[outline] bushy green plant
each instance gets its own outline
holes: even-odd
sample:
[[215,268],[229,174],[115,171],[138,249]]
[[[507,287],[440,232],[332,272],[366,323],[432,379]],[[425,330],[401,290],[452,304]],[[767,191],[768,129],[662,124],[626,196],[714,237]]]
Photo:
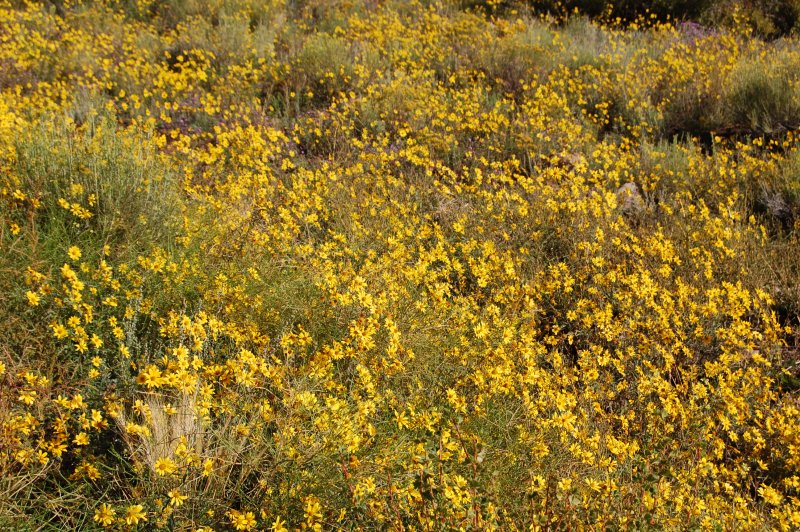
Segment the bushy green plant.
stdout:
[[796,0],[726,0],[710,3],[699,19],[706,24],[731,28],[751,32],[758,36],[766,38],[774,38],[796,32],[800,14],[800,3]]
[[747,130],[771,134],[777,132],[795,129],[800,126],[800,82],[797,76],[795,68],[781,56],[767,62],[749,57],[743,58],[728,77],[722,110],[726,120],[730,121],[730,127],[739,127]]
[[159,156],[145,148],[134,131],[126,135],[118,134],[111,118],[93,115],[79,129],[70,119],[55,119],[47,126],[39,126],[18,140],[16,171],[26,189],[34,191],[41,206],[36,219],[41,241],[55,248],[67,241],[80,242],[97,251],[106,244],[122,252],[128,247],[134,252],[154,243],[166,244],[168,236],[174,232],[175,203],[171,197],[174,185]]

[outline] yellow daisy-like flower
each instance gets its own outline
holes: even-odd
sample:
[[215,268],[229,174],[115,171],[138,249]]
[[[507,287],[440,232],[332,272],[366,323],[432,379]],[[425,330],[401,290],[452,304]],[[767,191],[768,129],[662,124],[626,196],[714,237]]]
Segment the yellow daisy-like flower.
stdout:
[[27,291],[26,294],[27,299],[30,306],[38,306],[40,299],[39,295],[32,291]]
[[288,532],[288,530],[285,525],[286,522],[279,517],[277,517],[272,524],[272,528],[273,532]]
[[252,512],[242,512],[235,510],[229,510],[228,515],[231,523],[236,530],[245,531],[251,530],[256,524],[255,514]]
[[68,331],[64,325],[60,324],[52,324],[51,327],[52,328],[54,337],[58,339],[65,339],[68,335]]
[[71,260],[76,261],[80,259],[82,254],[80,249],[76,246],[71,246],[68,250],[68,255]]
[[213,460],[209,458],[203,461],[203,470],[202,474],[206,477],[210,475],[213,471],[214,466],[213,461]]
[[93,336],[92,334],[91,340],[92,344],[95,349],[100,349],[103,345],[103,341],[98,335],[94,334]]
[[133,525],[137,524],[141,521],[147,521],[146,514],[143,505],[138,504],[136,505],[132,505],[127,508],[125,513],[124,520],[127,525]]
[[170,475],[176,471],[177,467],[174,461],[169,458],[160,458],[155,462],[154,467],[155,471],[161,476]]
[[758,488],[758,493],[763,497],[764,501],[773,506],[779,506],[782,502],[783,498],[779,492],[770,486],[764,485]]
[[176,488],[168,492],[170,499],[170,505],[177,507],[181,506],[188,497],[188,496],[181,494],[179,490]]
[[137,382],[139,384],[145,385],[149,388],[157,387],[161,385],[163,381],[161,372],[155,365],[149,365],[143,372],[138,375]]
[[37,393],[35,390],[24,390],[19,394],[18,399],[19,401],[30,406],[34,403]]
[[93,520],[104,527],[109,527],[114,523],[114,519],[116,514],[115,510],[107,503],[103,503],[96,511]]

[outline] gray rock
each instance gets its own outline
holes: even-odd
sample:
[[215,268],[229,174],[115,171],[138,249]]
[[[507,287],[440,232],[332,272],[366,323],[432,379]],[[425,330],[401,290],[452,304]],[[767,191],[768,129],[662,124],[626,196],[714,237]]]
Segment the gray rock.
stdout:
[[633,215],[642,213],[646,207],[645,201],[636,184],[632,182],[629,182],[622,185],[616,192],[618,207],[625,215]]

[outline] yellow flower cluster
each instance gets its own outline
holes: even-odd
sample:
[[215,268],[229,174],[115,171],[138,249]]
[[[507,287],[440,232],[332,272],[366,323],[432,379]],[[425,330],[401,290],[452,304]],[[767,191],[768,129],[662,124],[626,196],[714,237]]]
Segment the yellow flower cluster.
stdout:
[[[64,1],[52,6],[0,1],[0,348],[0,522],[74,528],[201,530],[406,529],[410,530],[633,529],[799,529],[800,525],[800,378],[790,294],[800,216],[800,148],[789,111],[800,108],[797,41],[767,43],[731,32],[640,21],[637,29],[601,26],[576,17],[560,23],[492,3],[492,17],[450,1]],[[741,99],[767,97],[774,100],[743,109]]]

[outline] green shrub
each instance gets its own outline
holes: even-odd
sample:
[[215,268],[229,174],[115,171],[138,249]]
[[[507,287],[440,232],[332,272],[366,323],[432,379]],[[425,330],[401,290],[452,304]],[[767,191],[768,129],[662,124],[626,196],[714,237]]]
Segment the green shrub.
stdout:
[[352,81],[353,77],[354,60],[350,45],[346,40],[326,33],[314,33],[307,38],[294,61],[295,71],[296,94],[298,98],[305,99],[324,104],[328,102],[338,93],[346,89]]
[[522,31],[510,33],[499,38],[493,42],[494,45],[481,51],[477,65],[487,76],[491,81],[500,82],[507,91],[513,92],[518,90],[523,82],[530,82],[541,74],[552,68],[552,59],[554,44],[554,32],[545,24],[535,20],[531,20]]
[[118,132],[115,125],[109,118],[90,116],[88,122],[79,128],[70,119],[59,119],[33,128],[28,135],[18,140],[15,172],[25,190],[33,190],[42,205],[34,220],[42,242],[56,248],[67,242],[77,242],[96,250],[105,245],[116,247],[118,252],[133,251],[153,243],[166,244],[176,213],[172,180],[165,170],[160,156],[144,148],[135,132]]
[[800,126],[800,95],[798,91],[798,81],[790,65],[786,63],[786,58],[780,56],[764,61],[757,61],[750,57],[744,57],[730,74],[724,98],[723,109],[726,121],[730,121],[729,127],[737,127],[768,134],[789,130]]
[[14,156],[7,168],[10,188],[25,191],[25,196],[0,196],[0,223],[12,231],[0,233],[0,335],[0,354],[13,365],[22,360],[34,367],[45,367],[49,376],[74,370],[73,360],[65,357],[51,335],[41,333],[49,328],[54,316],[52,306],[27,304],[24,292],[36,279],[57,278],[63,265],[71,260],[68,251],[74,245],[80,250],[79,258],[90,263],[105,259],[110,267],[134,263],[138,254],[155,246],[168,247],[177,228],[178,208],[175,193],[176,179],[166,169],[164,158],[145,146],[153,146],[138,132],[118,130],[112,119],[86,112],[86,123],[79,127],[68,117],[50,116],[14,140]]
[[774,38],[795,32],[800,18],[800,2],[796,0],[726,0],[718,2],[711,2],[700,18],[701,22],[711,25],[742,29],[752,32],[756,35],[768,38]]

